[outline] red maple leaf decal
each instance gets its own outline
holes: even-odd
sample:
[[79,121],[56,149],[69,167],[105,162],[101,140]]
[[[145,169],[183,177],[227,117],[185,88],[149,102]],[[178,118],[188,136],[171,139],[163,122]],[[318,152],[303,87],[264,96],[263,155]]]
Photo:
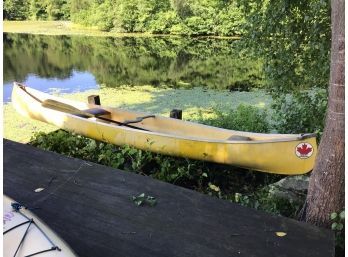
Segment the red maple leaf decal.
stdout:
[[297,151],[302,155],[308,155],[312,150],[312,149],[310,146],[309,148],[307,144],[302,144],[302,145],[301,147],[297,147]]

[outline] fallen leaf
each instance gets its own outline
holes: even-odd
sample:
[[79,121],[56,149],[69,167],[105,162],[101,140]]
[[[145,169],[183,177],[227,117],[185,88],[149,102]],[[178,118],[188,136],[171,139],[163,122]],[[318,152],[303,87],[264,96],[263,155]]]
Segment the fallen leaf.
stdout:
[[275,232],[278,237],[283,237],[287,235],[287,233],[283,232]]
[[221,191],[219,190],[221,189],[217,186],[213,184],[209,183],[209,188],[217,192]]

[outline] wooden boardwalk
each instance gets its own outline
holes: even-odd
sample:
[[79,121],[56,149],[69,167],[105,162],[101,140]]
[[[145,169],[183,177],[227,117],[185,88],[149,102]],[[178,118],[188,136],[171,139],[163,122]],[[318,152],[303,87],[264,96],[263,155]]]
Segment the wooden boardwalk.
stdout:
[[[64,239],[80,257],[116,256],[125,257],[187,257],[231,257],[235,256],[252,257],[269,257],[273,256],[286,257],[329,257],[334,255],[333,234],[329,231],[290,219],[270,215],[263,212],[247,208],[150,178],[67,157],[10,141],[4,139],[4,193],[19,202],[32,208],[34,212]],[[130,198],[143,192],[157,198],[158,202],[156,206],[136,206]],[[286,236],[280,238],[274,233],[279,231],[286,232]],[[38,193],[33,192],[38,187],[46,188]]]

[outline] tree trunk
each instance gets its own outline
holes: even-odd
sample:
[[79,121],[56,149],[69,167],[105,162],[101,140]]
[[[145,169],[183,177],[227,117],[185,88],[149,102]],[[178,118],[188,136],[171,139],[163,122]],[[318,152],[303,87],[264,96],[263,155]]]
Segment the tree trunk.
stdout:
[[345,101],[344,88],[345,81],[344,72],[345,67],[344,60],[345,51],[344,46],[345,39],[344,38],[344,0],[331,0],[331,7],[332,38],[331,51],[330,83],[329,88],[329,99],[324,132],[321,141],[314,169],[310,178],[305,211],[305,221],[321,226],[330,227],[330,214],[333,212],[340,212],[344,207],[344,170],[345,166],[344,159],[344,147],[345,143],[344,130],[344,105]]

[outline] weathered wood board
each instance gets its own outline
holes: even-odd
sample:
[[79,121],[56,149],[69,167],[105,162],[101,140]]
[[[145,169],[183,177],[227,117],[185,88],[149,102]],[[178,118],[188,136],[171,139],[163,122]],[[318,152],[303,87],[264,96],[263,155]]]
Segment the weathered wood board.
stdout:
[[[114,256],[127,257],[154,257],[159,256],[222,257],[226,256],[263,257],[277,256],[282,257],[329,257],[334,255],[334,247],[333,234],[329,231],[290,219],[274,216],[166,183],[155,180],[151,178],[114,169],[77,159],[67,157],[10,141],[4,139],[4,193],[28,207],[54,230],[82,257]],[[144,193],[157,198],[157,206],[135,206],[130,197]],[[279,237],[274,233],[279,231],[288,233],[283,237]],[[45,189],[37,194],[34,190],[40,187]]]

